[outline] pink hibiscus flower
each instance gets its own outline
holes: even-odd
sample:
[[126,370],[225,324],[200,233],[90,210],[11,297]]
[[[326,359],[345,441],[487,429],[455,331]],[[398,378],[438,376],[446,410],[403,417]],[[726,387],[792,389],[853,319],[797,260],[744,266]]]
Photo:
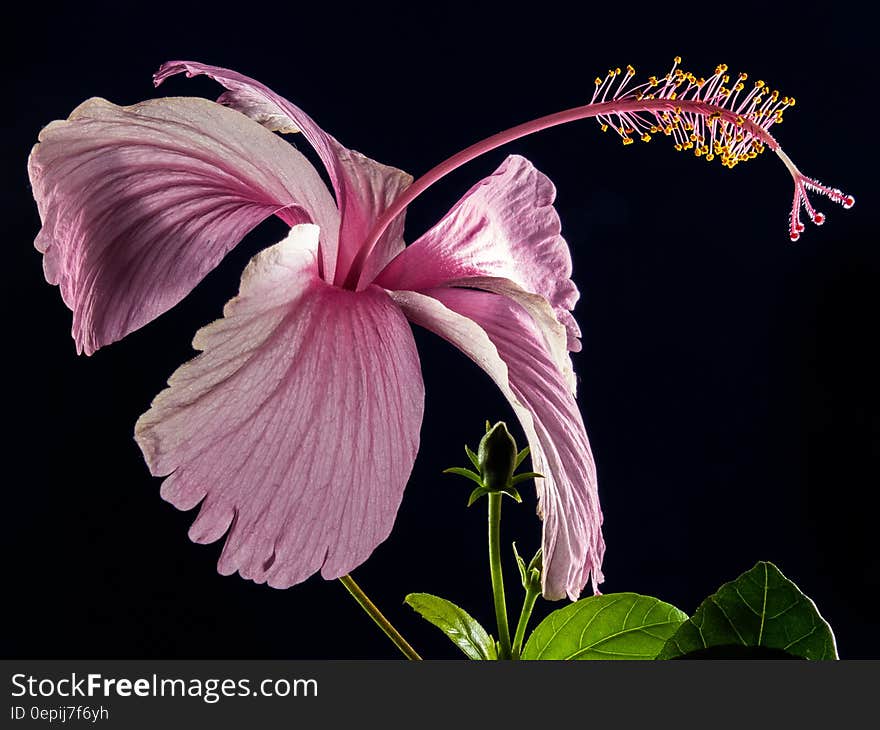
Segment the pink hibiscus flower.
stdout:
[[[136,438],[153,475],[165,477],[160,494],[181,510],[201,506],[189,533],[193,541],[206,544],[227,535],[217,569],[283,589],[319,572],[328,579],[344,575],[363,562],[390,533],[418,448],[425,393],[409,319],[447,339],[487,372],[509,400],[528,438],[535,469],[546,476],[537,486],[544,525],[544,596],[577,598],[590,576],[597,586],[604,547],[594,465],[583,421],[575,401],[569,350],[579,349],[579,331],[570,311],[578,298],[549,180],[522,157],[509,156],[494,174],[479,182],[428,232],[406,247],[400,214],[366,245],[379,217],[412,182],[411,176],[345,148],[302,111],[258,82],[226,69],[173,61],[156,73],[156,84],[176,73],[207,74],[227,88],[219,104],[199,98],[162,98],[124,108],[93,98],[43,130],[28,162],[31,182],[43,225],[34,244],[43,253],[45,274],[73,312],[72,333],[79,351],[89,354],[143,326],[179,302],[256,224],[275,214],[292,227],[286,239],[256,255],[244,271],[238,296],[225,305],[223,318],[199,330],[192,345],[202,353],[179,368],[136,425]],[[327,169],[335,198],[303,155],[272,131],[303,133]]]
[[[679,57],[666,75],[632,87],[633,67],[596,79],[592,102],[511,128],[455,154],[412,184],[410,176],[343,147],[297,107],[254,80],[225,69],[186,62],[169,62],[156,73],[156,84],[177,73],[209,75],[227,89],[217,103],[195,98],[162,98],[123,108],[95,98],[44,129],[28,163],[43,227],[34,243],[44,255],[45,274],[73,311],[73,337],[86,355],[146,324],[178,302],[259,222],[275,214],[292,227],[287,239],[255,256],[243,274],[239,295],[227,304],[223,318],[198,331],[193,344],[201,354],[178,369],[136,425],[136,437],[153,475],[165,477],[161,495],[182,510],[202,505],[189,535],[203,544],[227,535],[218,570],[280,587],[294,586],[319,570],[326,579],[342,576],[364,561],[391,530],[416,455],[423,408],[423,383],[409,321],[433,331],[463,351],[492,377],[515,411],[531,448],[543,525],[543,593],[548,599],[577,598],[589,579],[597,590],[604,551],[594,463],[575,395],[569,351],[579,350],[579,331],[571,312],[579,293],[570,279],[571,260],[553,204],[555,187],[523,157],[511,156],[490,176],[473,186],[442,220],[408,247],[403,242],[403,212],[412,200],[450,170],[511,140],[554,125],[592,116],[628,144],[663,133],[679,148],[732,167],[771,148],[795,181],[788,235],[795,241],[803,231],[802,208],[815,225],[826,219],[807,199],[810,191],[850,208],[854,198],[802,174],[768,131],[795,102],[758,81],[746,92],[744,73],[732,81],[723,64],[707,80],[681,70]],[[301,132],[326,166],[334,196],[304,157],[272,132]]]

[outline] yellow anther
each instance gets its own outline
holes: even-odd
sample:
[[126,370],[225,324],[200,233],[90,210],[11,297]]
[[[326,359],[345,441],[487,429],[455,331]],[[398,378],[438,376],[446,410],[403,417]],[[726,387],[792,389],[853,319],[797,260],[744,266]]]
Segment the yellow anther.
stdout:
[[621,74],[621,70],[618,66],[614,71],[614,75],[616,76]]
[[671,100],[675,100],[677,98],[677,94],[675,92],[671,92],[668,98]]
[[790,97],[789,102],[790,106],[794,107],[796,102],[794,97]]
[[741,116],[737,116],[735,121],[737,125],[742,126],[744,123],[744,118]]
[[596,77],[594,81],[594,83],[596,86],[600,86],[602,84],[602,80],[598,77]]
[[633,139],[630,137],[625,137],[621,140],[624,145],[628,145],[633,143]]
[[741,72],[739,75],[739,79],[742,81],[744,81],[748,79],[748,74],[744,72]]
[[722,77],[722,83],[728,83],[730,79],[730,76],[726,74]]
[[607,123],[603,123],[600,128],[602,132],[607,132],[609,126]]
[[650,142],[651,138],[650,134],[644,133],[641,137],[641,141],[646,142]]
[[682,60],[681,56],[678,56],[678,55],[674,57],[674,63],[677,65],[681,63],[683,61]]
[[735,91],[740,92],[744,90],[744,84],[742,83],[737,83],[734,88]]
[[705,158],[707,161],[711,161],[714,159],[714,155],[711,153],[707,153],[709,154],[706,154]]
[[766,84],[763,80],[757,80],[755,83],[755,87],[759,89],[763,88]]
[[674,145],[674,148],[678,151],[682,151],[683,147],[682,148],[682,144],[678,143]]

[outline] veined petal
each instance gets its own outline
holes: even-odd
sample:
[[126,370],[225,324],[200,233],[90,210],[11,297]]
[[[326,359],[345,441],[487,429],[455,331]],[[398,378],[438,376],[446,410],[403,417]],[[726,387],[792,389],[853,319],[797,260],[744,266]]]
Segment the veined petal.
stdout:
[[[325,166],[335,190],[337,202],[342,216],[338,256],[334,261],[324,255],[325,279],[341,285],[345,281],[350,268],[375,220],[412,181],[412,177],[401,170],[381,164],[359,153],[344,147],[333,137],[321,129],[305,112],[264,85],[253,79],[231,70],[189,61],[172,61],[162,65],[153,78],[157,86],[169,77],[184,72],[187,76],[206,75],[219,83],[228,90],[217,100],[245,114],[272,129],[285,132],[300,131],[313,147]],[[403,236],[404,218],[401,214],[388,228],[363,266],[373,275],[404,248]]]
[[602,517],[599,505],[594,462],[583,421],[570,389],[547,349],[543,335],[525,309],[507,297],[492,293],[465,289],[439,288],[420,293],[405,291],[392,292],[392,296],[411,321],[432,331],[451,342],[490,375],[512,406],[527,436],[535,470],[545,475],[545,479],[536,479],[540,513],[543,519],[543,595],[550,599],[568,597],[575,601],[591,575],[594,591],[602,580],[601,565],[605,548],[601,530]]
[[386,292],[374,286],[357,294],[328,285],[317,277],[317,227],[297,225],[285,241],[258,254],[244,272],[239,296],[227,304],[223,318],[200,330],[192,344],[202,353],[178,369],[136,425],[136,437],[153,475],[166,476],[161,495],[182,510],[202,505],[189,533],[192,540],[203,543],[215,541],[228,532],[218,567],[223,575],[237,571],[244,577],[276,587],[290,587],[320,570],[325,578],[338,578],[363,562],[391,530],[417,451],[424,395],[418,357],[409,324]]
[[540,295],[550,303],[558,319],[567,329],[568,349],[580,351],[580,332],[571,312],[580,294],[571,279],[572,265],[569,249],[560,233],[561,223],[553,204],[556,192],[552,182],[523,157],[511,154],[493,174],[473,186],[443,219],[395,258],[376,279],[376,283],[388,289],[421,291],[443,285],[472,286],[465,280],[477,277],[491,277],[508,279],[527,292]]
[[314,222],[324,227],[330,243],[335,243],[339,216],[329,192],[310,163],[289,145],[239,113],[198,97],[158,99],[123,108],[97,98],[82,103],[67,120],[53,122],[43,129],[29,159],[30,180],[43,225],[34,244],[44,255],[44,270],[48,282],[59,285],[64,302],[73,310],[72,333],[79,351],[88,354],[146,324],[179,302],[253,227],[274,213],[289,223]]

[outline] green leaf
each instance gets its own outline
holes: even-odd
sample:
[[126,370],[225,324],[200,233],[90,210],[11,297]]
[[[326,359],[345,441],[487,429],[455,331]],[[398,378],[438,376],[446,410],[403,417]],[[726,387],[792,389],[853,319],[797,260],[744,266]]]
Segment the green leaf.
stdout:
[[405,602],[429,622],[441,629],[464,653],[469,658],[475,660],[497,660],[497,655],[495,642],[482,626],[465,611],[449,601],[426,593],[413,593],[406,596]]
[[518,453],[515,462],[515,468],[518,468],[530,452],[530,447],[526,446]]
[[521,654],[521,659],[654,659],[668,639],[687,618],[686,614],[675,607],[652,597],[631,593],[616,593],[585,598],[552,613],[539,624],[529,638]]
[[830,627],[818,612],[814,603],[806,596],[771,563],[762,561],[732,582],[726,583],[700,604],[693,617],[684,622],[659,654],[658,659],[698,656],[742,655],[757,656],[756,652],[743,653],[741,648],[765,649],[765,657],[781,651],[793,656],[816,660],[837,658],[835,640]]
[[479,470],[480,466],[479,460],[477,455],[469,446],[465,445],[465,450],[468,457],[474,467]]
[[443,470],[443,473],[454,474],[465,477],[473,481],[479,485],[483,486],[482,480],[478,474],[468,469],[460,467],[451,467]]

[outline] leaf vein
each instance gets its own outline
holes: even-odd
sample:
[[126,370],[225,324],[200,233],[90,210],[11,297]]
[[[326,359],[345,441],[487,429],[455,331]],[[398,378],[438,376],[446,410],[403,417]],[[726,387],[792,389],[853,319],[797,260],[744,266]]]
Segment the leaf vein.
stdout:
[[733,630],[739,640],[744,646],[748,645],[733,622],[727,614],[718,600],[713,595],[710,599],[712,602],[718,609],[724,617],[727,622]]

